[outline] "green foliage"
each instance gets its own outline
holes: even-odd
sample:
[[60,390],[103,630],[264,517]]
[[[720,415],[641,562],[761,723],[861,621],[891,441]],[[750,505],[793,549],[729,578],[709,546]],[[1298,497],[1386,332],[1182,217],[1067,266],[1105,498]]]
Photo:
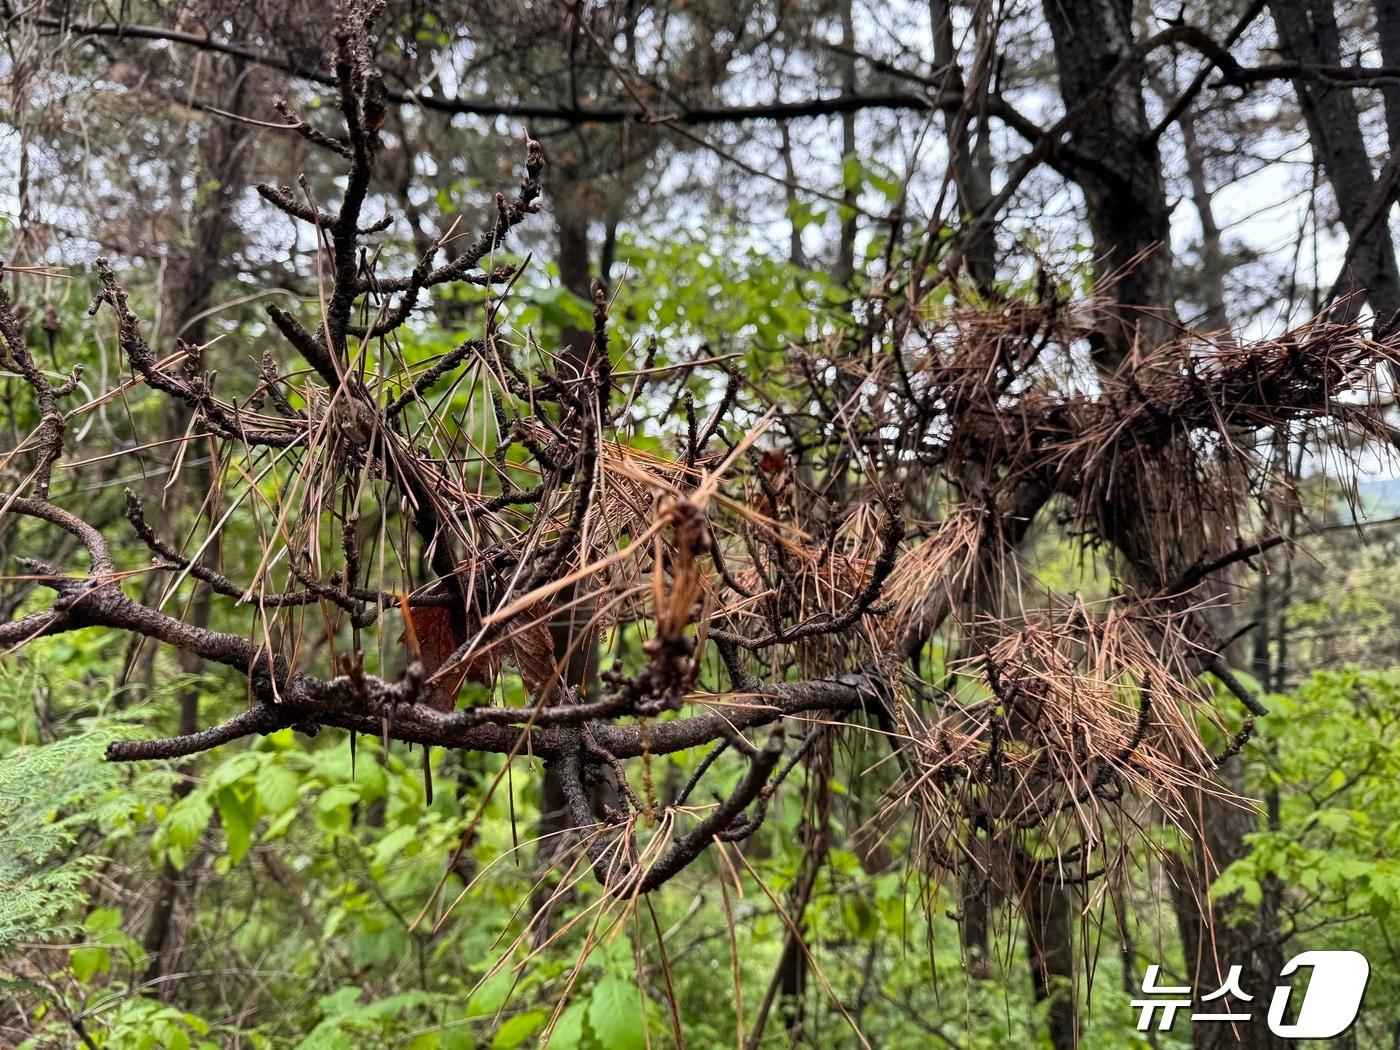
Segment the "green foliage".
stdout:
[[[147,775],[101,763],[102,741],[74,712],[91,710],[67,665],[33,663],[52,643],[41,643],[10,670],[14,685],[3,693],[5,725],[28,724],[38,665],[57,700],[52,724],[70,736],[0,759],[0,774],[22,800],[27,823],[53,835],[33,870],[63,874],[51,918],[25,908],[23,946],[6,967],[44,975],[25,985],[39,1029],[29,1044],[35,1049],[69,1043],[75,1016],[100,1048],[242,1045],[264,1048],[389,1046],[427,1048],[550,1046],[562,1050],[673,1046],[669,986],[688,1046],[727,1045],[738,1027],[733,967],[747,1023],[751,1023],[780,955],[786,926],[769,898],[712,857],[651,899],[665,952],[647,915],[599,915],[600,891],[587,879],[557,906],[549,950],[532,952],[527,922],[536,879],[516,848],[539,818],[536,788],[503,781],[487,799],[500,760],[433,753],[435,799],[427,804],[418,755],[361,737],[353,761],[344,735],[325,734],[314,742],[285,731],[199,757],[188,794],[171,803],[172,770]],[[865,1002],[859,1024],[876,1046],[927,1046],[926,1019],[961,1047],[1033,1046],[1041,1025],[1029,995],[1029,970],[1021,951],[997,961],[987,980],[966,980],[947,896],[926,899],[924,887],[896,872],[867,872],[856,852],[837,847],[822,867],[807,914],[807,939],[826,981]],[[145,987],[144,907],[106,896],[93,875],[100,862],[105,881],[147,886],[168,859],[198,887],[183,937],[189,955],[166,987]],[[745,852],[778,902],[794,884],[804,857],[797,805],[779,805]],[[42,759],[46,779],[88,786],[50,832],[60,807],[34,805],[23,773]],[[808,1009],[839,1046],[850,1031],[827,995],[814,989]],[[858,784],[832,783],[841,807],[868,805]],[[133,710],[157,730],[170,705],[167,697]],[[908,939],[928,917],[934,923],[931,955]],[[446,871],[446,887],[424,923],[413,923]],[[858,809],[837,808],[833,832],[856,827]],[[211,713],[245,701],[204,691]],[[466,834],[463,858],[448,872],[448,862]],[[782,1026],[775,1018],[768,1032],[781,1046]]]
[[1400,672],[1345,669],[1315,673],[1291,694],[1268,697],[1271,714],[1261,722],[1257,746],[1250,749],[1246,782],[1251,794],[1265,800],[1266,825],[1248,838],[1249,853],[1222,873],[1212,890],[1219,898],[1233,895],[1240,918],[1252,917],[1265,901],[1278,912],[1281,931],[1290,938],[1285,956],[1301,949],[1349,949],[1363,952],[1371,961],[1372,977],[1361,1019],[1363,1046],[1368,1032],[1379,1038],[1400,1016],[1400,961],[1390,932],[1400,911]]
[[14,748],[0,764],[0,903],[0,952],[20,941],[54,937],[72,928],[66,917],[82,902],[84,882],[93,870],[98,858],[90,854],[73,855],[70,851],[83,834],[114,816],[113,798],[119,777],[118,771],[100,759],[108,734],[92,733],[46,745]]
[[[540,954],[529,947],[527,903],[536,890],[530,866],[513,860],[539,814],[534,786],[502,782],[487,799],[500,760],[433,753],[435,800],[427,804],[418,755],[361,737],[354,759],[341,733],[310,740],[285,731],[199,757],[190,791],[172,804],[173,770],[138,773],[101,762],[102,745],[112,733],[133,734],[78,685],[83,661],[107,674],[100,652],[58,661],[47,641],[4,667],[0,775],[7,818],[3,834],[30,842],[23,876],[45,883],[52,905],[38,908],[7,894],[10,974],[27,971],[23,994],[34,1003],[35,1049],[70,1042],[73,1015],[102,1048],[244,1044],[262,1048],[390,1046],[426,1048],[549,1046],[565,1050],[672,1045],[668,986],[688,1045],[726,1045],[737,1031],[734,966],[746,1023],[751,1023],[778,960],[787,927],[767,897],[746,880],[744,895],[714,856],[651,900],[665,940],[664,964],[649,917],[598,917],[599,891],[586,879],[556,910],[556,939]],[[880,1047],[923,1047],[941,1037],[969,1050],[1042,1045],[1046,1005],[1033,1003],[1023,942],[993,955],[986,978],[967,977],[952,909],[954,885],[931,897],[918,879],[869,867],[842,843],[861,824],[862,784],[836,780],[833,848],[819,874],[806,915],[806,938],[823,976],[859,1014],[864,1035]],[[1350,673],[1316,678],[1265,722],[1265,740],[1288,732],[1289,767],[1254,760],[1250,775],[1272,782],[1320,782],[1322,794],[1345,787],[1318,813],[1305,793],[1285,795],[1283,833],[1260,833],[1253,857],[1228,873],[1222,891],[1283,873],[1295,894],[1332,893],[1337,918],[1366,910],[1371,931],[1358,945],[1354,923],[1337,928],[1335,940],[1378,952],[1391,880],[1396,729],[1390,719],[1400,678]],[[166,994],[144,986],[143,908],[105,896],[92,874],[103,863],[107,879],[147,885],[167,859],[200,886],[185,938],[194,954]],[[1110,928],[1093,935],[1099,960],[1092,995],[1082,986],[1087,1047],[1140,1047]],[[779,804],[744,852],[779,902],[796,881],[803,857],[797,805]],[[840,1013],[818,985],[807,1006],[833,1046],[855,1044]],[[161,696],[129,712],[160,732],[171,705]],[[200,700],[214,713],[246,702],[205,682]],[[1131,917],[1137,944],[1162,944],[1150,911]],[[54,740],[35,746],[35,697],[52,696],[44,723]],[[446,871],[446,888],[422,925],[413,922]],[[911,848],[897,830],[887,845],[895,852]],[[466,834],[463,858],[450,872],[447,864]],[[1015,922],[1015,908],[1003,904],[997,923]],[[1160,962],[1180,966],[1169,941]],[[1337,768],[1364,774],[1337,783]],[[30,777],[42,779],[48,793],[36,796]],[[226,998],[242,1003],[235,1014],[218,1005]],[[61,938],[62,948],[23,947]],[[99,712],[108,731],[92,731]]]
[[37,941],[68,934],[75,929],[75,913],[86,899],[86,883],[103,858],[91,845],[120,837],[128,823],[142,814],[146,799],[163,781],[160,776],[145,775],[133,791],[125,771],[103,760],[106,743],[133,728],[113,718],[98,726],[86,719],[74,727],[74,734],[45,743],[29,742],[38,733],[34,719],[23,715],[32,697],[48,691],[48,671],[38,663],[26,661],[0,664],[0,698],[4,735],[0,737],[0,956],[20,942]]
[[755,377],[785,361],[788,343],[821,336],[834,320],[829,301],[834,289],[823,275],[801,270],[743,241],[736,230],[686,231],[658,243],[629,236],[619,237],[618,260],[635,276],[621,282],[613,314],[624,330],[656,335],[664,353],[672,355],[705,343],[715,355],[734,353],[743,355],[746,373]]
[[1249,855],[1224,873],[1215,888],[1218,893],[1239,892],[1246,904],[1258,904],[1265,881],[1274,879],[1307,904],[1309,923],[1329,914],[1368,917],[1383,926],[1400,905],[1400,757],[1400,675],[1346,670],[1317,673],[1291,695],[1271,698],[1271,715],[1263,721],[1261,745],[1250,767],[1251,783],[1261,795],[1277,798],[1277,825],[1251,835]]

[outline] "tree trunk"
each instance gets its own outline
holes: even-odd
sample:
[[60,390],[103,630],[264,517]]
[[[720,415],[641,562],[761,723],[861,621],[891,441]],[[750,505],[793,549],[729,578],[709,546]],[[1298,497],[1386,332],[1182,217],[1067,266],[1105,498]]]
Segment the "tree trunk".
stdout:
[[1205,154],[1197,136],[1195,113],[1188,107],[1177,120],[1185,148],[1188,178],[1202,231],[1201,256],[1201,278],[1204,312],[1201,319],[1206,330],[1213,333],[1228,333],[1231,327],[1225,303],[1224,276],[1227,264],[1222,247],[1222,235],[1214,214],[1213,196],[1208,184],[1205,166]]
[[789,216],[789,260],[793,266],[804,269],[808,267],[802,243],[802,229],[797,220],[796,207],[799,203],[797,192],[798,179],[792,156],[790,128],[787,121],[779,123],[780,139],[780,156],[783,164],[785,184],[785,195]]
[[[1241,989],[1253,997],[1252,1002],[1240,1004],[1228,999],[1212,1003],[1215,1012],[1251,1012],[1254,1020],[1234,1026],[1222,1023],[1193,1025],[1191,1029],[1195,1050],[1224,1050],[1240,1046],[1257,1050],[1280,1050],[1289,1044],[1271,1033],[1263,1017],[1283,962],[1273,917],[1265,907],[1250,921],[1241,924],[1229,901],[1209,900],[1209,887],[1221,870],[1248,852],[1244,837],[1257,829],[1257,821],[1252,810],[1199,793],[1195,795],[1200,832],[1193,837],[1191,852],[1184,858],[1171,858],[1165,866],[1172,890],[1187,968],[1196,1000],[1222,987],[1232,965],[1242,966]],[[1237,792],[1243,792],[1242,763],[1235,757],[1220,771],[1225,787]],[[1236,925],[1226,922],[1234,912]]]
[[821,870],[832,847],[832,811],[834,799],[831,784],[833,741],[828,733],[817,744],[810,764],[806,816],[801,829],[802,861],[786,902],[786,915],[796,929],[787,929],[776,970],[756,1014],[746,1042],[747,1050],[756,1050],[762,1043],[763,1035],[773,1004],[777,999],[790,1045],[796,1045],[803,1040],[806,1024],[804,1005],[809,976],[809,961],[802,932],[808,925],[806,918]]
[[[852,111],[841,116],[842,142],[843,205],[846,213],[841,217],[837,254],[832,273],[833,283],[840,289],[850,289],[855,277],[855,242],[857,227],[855,207],[857,202],[856,196],[845,177],[847,163],[857,155],[855,115]],[[838,59],[842,91],[847,94],[854,94],[856,83],[855,57],[848,53],[842,53]],[[851,0],[844,0],[841,9],[842,44],[849,49],[855,46],[852,4]]]
[[1028,951],[1034,995],[1037,1004],[1050,1000],[1046,1020],[1050,1041],[1055,1050],[1072,1050],[1078,1043],[1078,1023],[1074,968],[1074,943],[1072,935],[1070,899],[1066,890],[1054,883],[1027,874],[1021,904],[1027,923]]
[[[1400,274],[1386,217],[1386,201],[1395,199],[1394,177],[1386,177],[1393,184],[1377,186],[1352,92],[1348,86],[1296,79],[1293,85],[1307,126],[1314,157],[1327,173],[1343,223],[1353,243],[1348,271],[1340,276],[1339,285],[1365,295],[1379,326],[1386,327],[1400,310]],[[1335,13],[1330,0],[1268,0],[1278,32],[1280,51],[1284,58],[1308,66],[1343,65]],[[1387,97],[1387,122],[1400,121],[1400,112],[1394,112]],[[1393,31],[1394,23],[1382,18]],[[1382,40],[1396,41],[1386,34]]]
[[[992,198],[990,161],[986,132],[979,128],[976,144],[971,133],[971,120],[980,83],[971,89],[964,81],[954,42],[950,0],[930,0],[929,8],[933,32],[934,62],[941,78],[938,90],[965,97],[964,103],[956,112],[944,114],[945,133],[958,209],[962,216],[977,216]],[[984,294],[990,290],[995,277],[996,253],[995,224],[987,224],[979,227],[963,248],[964,263],[977,288]],[[985,32],[984,4],[976,12],[979,54]]]
[[[1382,64],[1388,66],[1400,65],[1400,0],[1373,0],[1376,19],[1376,29],[1380,50]],[[1400,84],[1392,80],[1382,84],[1382,95],[1384,102],[1389,150],[1393,154],[1400,153]]]
[[[1137,340],[1152,347],[1172,337],[1175,310],[1169,232],[1169,215],[1157,146],[1148,136],[1149,126],[1139,76],[1129,75],[1117,80],[1102,103],[1087,110],[1072,131],[1072,142],[1082,155],[1094,158],[1095,164],[1078,173],[1094,243],[1097,284],[1114,297],[1116,317],[1103,328],[1095,356],[1100,368],[1112,372],[1127,358]],[[1046,0],[1043,9],[1053,37],[1061,94],[1067,109],[1101,89],[1107,73],[1134,55],[1132,0]]]
[[[1154,347],[1174,334],[1175,307],[1165,191],[1155,142],[1150,145],[1140,74],[1122,77],[1104,104],[1090,109],[1072,132],[1079,153],[1094,158],[1095,166],[1079,173],[1102,278],[1118,274],[1108,286],[1122,321],[1107,332],[1094,357],[1101,375],[1115,371],[1126,359],[1135,341]],[[1188,970],[1197,996],[1217,990],[1232,963],[1243,966],[1243,985],[1262,1003],[1260,988],[1271,987],[1278,973],[1277,943],[1267,922],[1230,925],[1219,902],[1211,903],[1209,888],[1219,871],[1247,850],[1243,839],[1257,827],[1253,812],[1204,791],[1188,795],[1197,825],[1190,856],[1168,862]],[[1054,37],[1061,92],[1067,108],[1099,88],[1106,73],[1133,55],[1132,0],[1047,0],[1044,9]],[[1146,523],[1160,511],[1153,493],[1125,478],[1119,486],[1116,535],[1109,537],[1131,565],[1150,582],[1161,576],[1160,555],[1141,540],[1152,531]],[[1263,1023],[1238,1026],[1194,1025],[1191,1035],[1198,1050],[1229,1046],[1273,1048],[1278,1042]],[[1236,760],[1222,771],[1227,789],[1242,790],[1240,763]],[[1055,930],[1038,931],[1043,944],[1054,945]],[[1195,554],[1187,549],[1178,553],[1189,560]],[[1053,910],[1046,909],[1046,922],[1054,919]]]
[[[249,136],[248,127],[232,121],[209,119],[201,130],[196,198],[201,204],[190,238],[163,292],[162,315],[165,320],[157,345],[172,347],[178,338],[197,345],[204,340],[213,292],[227,267],[226,242],[232,230],[232,209],[246,182],[245,159]],[[169,971],[179,950],[174,919],[187,879],[168,861],[162,866],[155,901],[142,941],[148,958],[144,979],[151,982]],[[209,492],[213,467],[198,463],[198,456],[184,467],[188,477],[186,484],[170,492],[167,510],[171,518],[179,516],[181,493]],[[188,683],[178,691],[180,734],[191,734],[199,728],[199,689]],[[241,63],[226,63],[227,90],[217,104],[234,112],[243,112],[245,79]],[[193,627],[207,627],[210,613],[210,591],[198,584],[186,619]],[[167,416],[167,438],[179,438],[188,428],[189,410],[182,406]],[[182,651],[178,661],[183,676],[194,677],[204,670],[204,660]],[[211,568],[217,566],[220,544],[216,537],[207,544],[200,561]],[[195,784],[185,766],[174,790],[177,800],[190,792]],[[198,503],[185,508],[199,513]],[[218,514],[208,514],[211,524]]]

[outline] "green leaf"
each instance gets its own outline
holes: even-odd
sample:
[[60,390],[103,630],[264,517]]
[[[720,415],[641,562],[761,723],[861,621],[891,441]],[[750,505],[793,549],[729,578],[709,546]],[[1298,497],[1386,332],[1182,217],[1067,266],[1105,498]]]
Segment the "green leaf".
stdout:
[[548,1042],[544,1044],[551,1050],[577,1050],[582,1045],[584,1037],[584,1023],[588,1005],[583,1002],[573,1002],[568,1005],[560,1016],[549,1036]]
[[164,823],[168,843],[172,846],[187,849],[196,845],[207,827],[214,809],[205,791],[195,791],[178,801],[166,817]]
[[210,1027],[208,1023],[196,1015],[187,1012],[182,1014],[182,1021],[190,1030],[201,1036],[208,1035],[210,1031]]
[[543,1009],[537,1009],[518,1014],[506,1020],[500,1027],[491,1043],[492,1050],[512,1050],[522,1044],[543,1025],[549,1016],[549,1012]]
[[263,809],[269,814],[278,815],[290,808],[296,801],[300,782],[298,777],[290,770],[274,762],[269,762],[259,770],[255,782],[257,793]]
[[865,170],[859,157],[852,153],[845,155],[842,159],[842,184],[844,189],[853,193],[859,193],[863,187]]
[[405,824],[389,832],[375,845],[374,852],[377,863],[386,864],[411,854],[410,846],[415,843],[420,833],[419,829],[416,825]]
[[85,929],[93,933],[106,933],[120,930],[123,915],[119,910],[112,908],[96,908],[86,916],[83,924]]
[[859,939],[867,941],[877,936],[880,931],[879,913],[864,897],[852,896],[845,902],[844,915],[847,928]]
[[596,985],[590,997],[587,1017],[589,1025],[600,1042],[611,1050],[642,1050],[646,1046],[645,1023],[638,987],[631,982],[618,977],[608,976]]
[[81,983],[85,983],[99,972],[107,972],[110,968],[110,953],[106,948],[94,945],[88,945],[71,950],[69,957],[69,964],[74,977]]
[[505,967],[483,983],[471,996],[466,1007],[465,1016],[469,1018],[492,1015],[498,1012],[507,1001],[515,982],[515,976],[509,967]]
[[160,1045],[167,1050],[189,1050],[191,1043],[188,1032],[184,1029],[167,1021],[157,1024],[157,1031],[160,1037]]
[[318,823],[326,830],[332,832],[345,832],[349,830],[351,818],[350,807],[361,799],[361,785],[353,784],[339,784],[326,789],[317,800],[315,808]]
[[361,989],[352,985],[343,986],[328,994],[320,997],[317,1001],[317,1007],[329,1020],[351,1012],[360,1006]]
[[225,761],[215,768],[206,781],[206,788],[212,792],[232,784],[253,774],[258,765],[259,758],[257,754],[245,751],[237,754]]
[[341,808],[347,808],[360,800],[360,786],[352,784],[339,784],[331,787],[322,792],[316,803],[316,808],[319,813],[327,814]]
[[238,865],[246,855],[251,844],[252,832],[257,820],[257,796],[249,792],[245,794],[236,787],[227,787],[219,792],[218,802],[221,821],[229,849],[229,858],[232,865]]
[[800,233],[809,226],[823,223],[827,214],[809,202],[794,198],[786,208],[786,213],[791,222],[794,229]]

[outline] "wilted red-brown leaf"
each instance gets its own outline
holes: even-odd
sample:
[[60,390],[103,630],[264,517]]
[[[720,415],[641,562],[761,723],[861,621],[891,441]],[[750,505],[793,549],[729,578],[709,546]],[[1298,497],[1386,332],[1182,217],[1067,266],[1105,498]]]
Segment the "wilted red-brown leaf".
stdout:
[[[428,682],[421,693],[421,701],[434,709],[445,712],[453,710],[463,683],[469,679],[489,687],[494,684],[504,659],[518,668],[529,695],[535,696],[542,687],[557,683],[553,638],[549,630],[550,609],[539,604],[519,614],[504,632],[444,675]],[[427,678],[432,679],[463,643],[480,631],[480,619],[451,606],[422,606],[408,609],[405,639],[423,667]]]
[[[767,479],[767,483],[763,491],[754,494],[750,499],[750,505],[761,514],[767,516],[775,516],[783,509],[790,505],[791,499],[790,485],[792,480],[791,464],[785,449],[778,448],[764,451],[759,458],[758,466]],[[774,508],[768,494],[769,489],[776,495],[779,506]]]
[[509,660],[519,670],[528,695],[534,697],[542,687],[557,684],[556,664],[553,641],[549,628],[550,611],[546,606],[537,605],[519,615],[521,625],[510,632],[506,644]]
[[[406,638],[430,680],[444,666],[456,650],[479,629],[479,625],[459,609],[447,606],[410,607],[407,618]],[[420,701],[439,711],[452,711],[463,682],[469,679],[489,686],[494,682],[500,663],[499,649],[488,648],[463,661],[442,677],[429,681],[422,692]]]

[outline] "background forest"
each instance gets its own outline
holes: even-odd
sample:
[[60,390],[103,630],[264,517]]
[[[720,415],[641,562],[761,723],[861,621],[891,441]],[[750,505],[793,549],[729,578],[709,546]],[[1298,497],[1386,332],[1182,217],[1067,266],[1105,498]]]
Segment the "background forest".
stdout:
[[[617,0],[2,2],[0,116],[0,1047],[246,1047],[1283,1047],[1263,1018],[1283,962],[1306,949],[1354,949],[1372,964],[1359,1019],[1334,1045],[1400,1048],[1400,597],[1400,418],[1400,276],[1392,234],[1400,175],[1400,7],[1390,0],[927,0]],[[1238,965],[1254,1020],[1137,1029],[1145,972],[1202,1000]]]

